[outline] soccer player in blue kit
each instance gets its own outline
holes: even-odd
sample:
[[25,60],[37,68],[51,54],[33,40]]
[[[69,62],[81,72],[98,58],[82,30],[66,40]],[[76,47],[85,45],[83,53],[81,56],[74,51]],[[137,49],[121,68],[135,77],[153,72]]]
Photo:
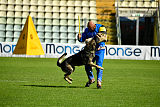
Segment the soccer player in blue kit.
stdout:
[[[100,24],[95,24],[91,21],[89,21],[87,27],[83,33],[82,32],[82,36],[79,32],[78,37],[79,42],[84,42],[86,39],[95,37],[97,34],[98,33],[102,31],[106,33],[106,30],[104,26]],[[97,61],[96,62],[96,64],[102,67],[103,62],[104,58],[105,48],[105,42],[101,42],[96,45],[96,49],[95,58],[94,57],[93,62]],[[92,69],[89,65],[85,65],[85,69],[89,80],[86,84],[85,87],[89,87],[91,84],[95,82],[94,76],[92,70]],[[97,72],[97,88],[99,89],[101,88],[101,84],[102,80],[103,70],[102,70],[98,68],[96,68]]]

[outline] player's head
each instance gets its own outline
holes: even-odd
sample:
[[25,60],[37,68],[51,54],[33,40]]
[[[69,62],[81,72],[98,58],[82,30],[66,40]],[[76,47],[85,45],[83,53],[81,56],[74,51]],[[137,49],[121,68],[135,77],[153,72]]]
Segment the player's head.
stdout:
[[91,30],[91,32],[95,30],[96,26],[94,23],[95,22],[89,21],[88,24],[88,26],[87,26],[89,30],[90,32]]
[[103,26],[99,28],[99,33],[102,33],[107,34],[106,30],[107,29]]

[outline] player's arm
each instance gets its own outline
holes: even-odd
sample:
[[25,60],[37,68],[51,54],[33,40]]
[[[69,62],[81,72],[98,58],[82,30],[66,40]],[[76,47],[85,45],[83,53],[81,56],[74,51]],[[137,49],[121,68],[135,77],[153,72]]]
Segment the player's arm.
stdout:
[[77,35],[78,41],[80,41],[82,36],[81,33],[78,33],[78,37]]
[[84,42],[86,39],[87,33],[87,29],[85,29],[85,31],[81,34],[80,32],[78,35],[78,41],[80,42]]

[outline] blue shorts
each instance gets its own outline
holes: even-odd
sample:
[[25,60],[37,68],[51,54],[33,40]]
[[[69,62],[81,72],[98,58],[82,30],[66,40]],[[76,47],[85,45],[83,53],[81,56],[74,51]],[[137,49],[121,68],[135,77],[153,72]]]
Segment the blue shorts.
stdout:
[[[94,63],[96,60],[96,65],[101,66],[102,68],[103,63],[105,50],[104,49],[96,51],[95,56],[93,60]],[[92,70],[92,68],[88,65],[86,65],[85,68],[87,75],[89,80],[92,80],[94,77]],[[96,68],[97,72],[97,80],[102,81],[103,70],[102,70],[98,68]]]

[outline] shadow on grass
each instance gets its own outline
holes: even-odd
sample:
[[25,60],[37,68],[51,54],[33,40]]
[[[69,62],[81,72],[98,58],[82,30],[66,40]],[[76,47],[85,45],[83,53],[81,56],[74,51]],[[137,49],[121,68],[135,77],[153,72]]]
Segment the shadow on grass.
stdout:
[[23,85],[23,86],[36,87],[46,87],[59,88],[86,88],[83,86],[55,86],[43,85]]

